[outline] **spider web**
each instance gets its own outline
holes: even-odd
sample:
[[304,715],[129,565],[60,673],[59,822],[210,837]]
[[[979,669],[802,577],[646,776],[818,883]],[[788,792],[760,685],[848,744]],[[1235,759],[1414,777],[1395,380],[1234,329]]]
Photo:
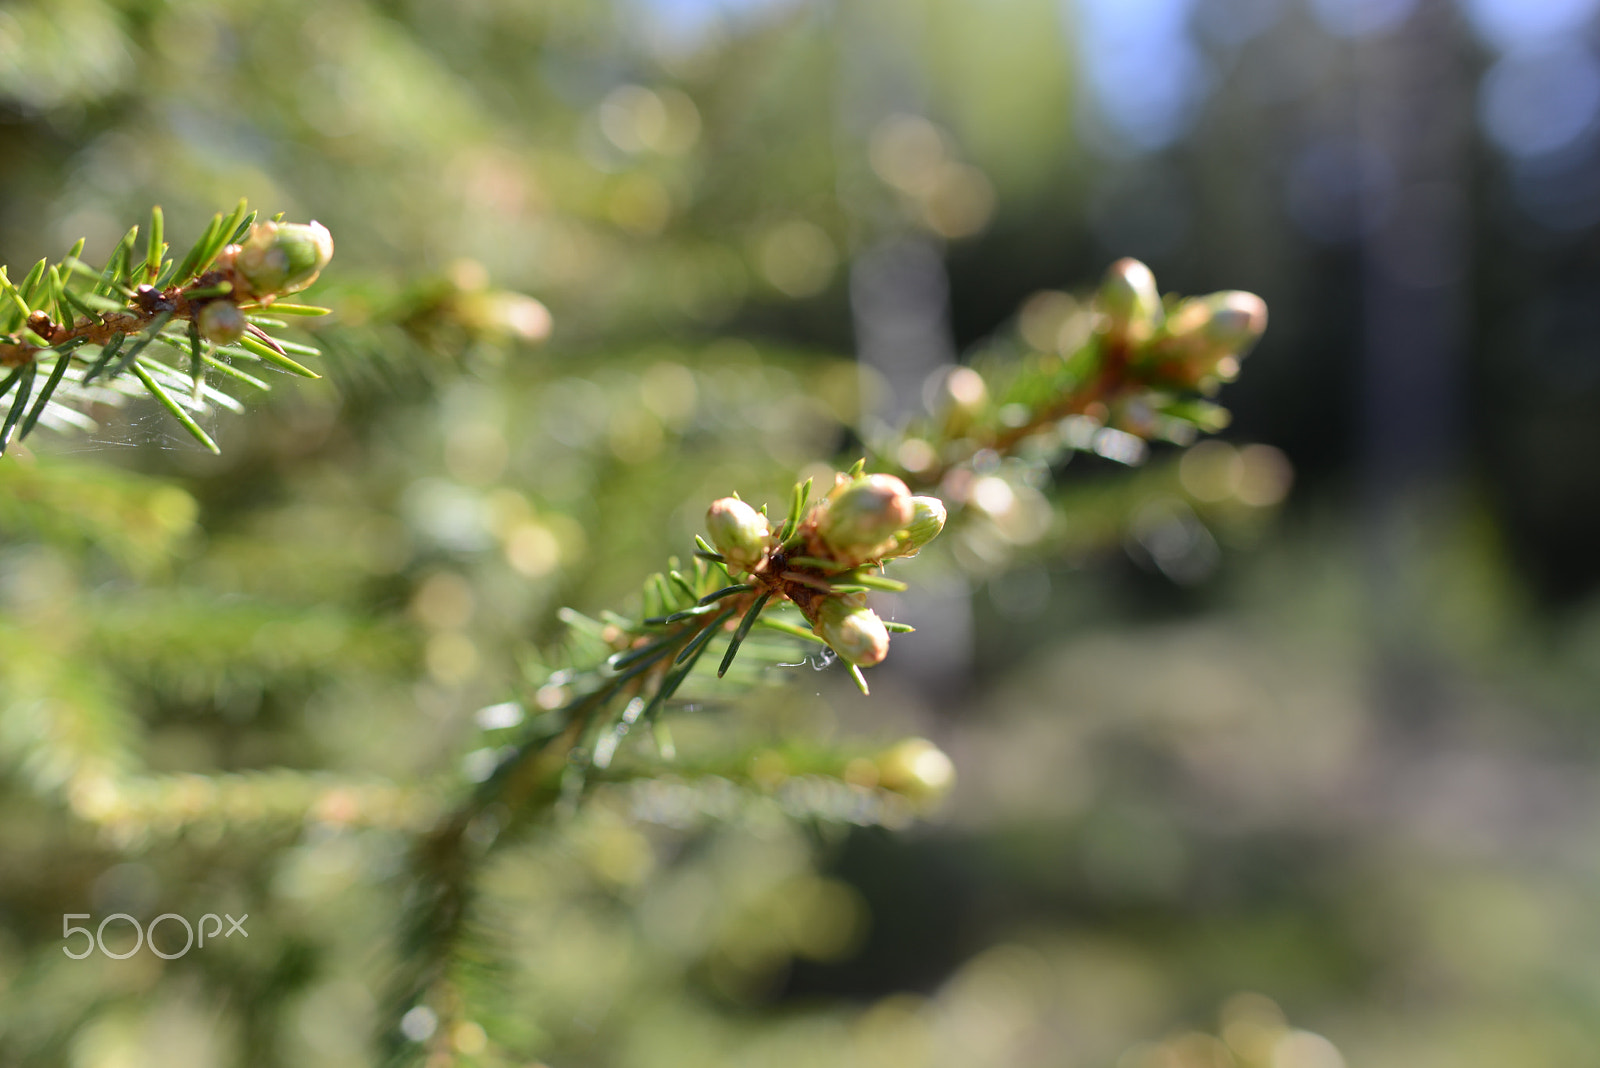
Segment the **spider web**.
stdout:
[[[125,448],[151,447],[172,451],[181,450],[204,454],[210,454],[164,410],[152,398],[136,398],[99,421],[96,429],[88,434],[79,436],[81,445],[70,451],[86,452]],[[203,413],[191,412],[191,417],[220,447],[223,443],[219,428],[228,422],[215,406],[208,406]]]
[[[172,451],[183,450],[206,451],[163,407],[147,394],[130,373],[85,387],[81,381],[82,369],[69,372],[38,420],[38,429],[49,431],[51,454],[70,455],[149,447]],[[213,440],[218,440],[221,427],[227,423],[216,403],[191,404],[185,404],[189,415]],[[169,392],[177,391],[168,379]],[[214,389],[213,376],[206,383]]]

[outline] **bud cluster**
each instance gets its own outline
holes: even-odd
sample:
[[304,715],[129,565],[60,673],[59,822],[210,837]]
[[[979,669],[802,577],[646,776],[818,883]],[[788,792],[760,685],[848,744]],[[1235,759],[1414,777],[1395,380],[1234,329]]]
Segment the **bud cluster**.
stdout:
[[201,337],[216,344],[235,344],[246,332],[248,323],[238,304],[245,301],[268,305],[279,297],[310,287],[333,256],[333,242],[330,232],[320,223],[299,224],[271,221],[252,225],[243,242],[224,246],[210,270],[197,280],[196,289],[216,295],[193,299],[195,324]]
[[[275,301],[311,286],[334,253],[329,230],[318,223],[257,222],[243,200],[230,215],[217,214],[184,256],[169,260],[163,209],[153,207],[142,253],[135,252],[140,226],[130,227],[101,271],[79,259],[86,241],[79,240],[61,263],[41,259],[21,282],[13,283],[0,266],[0,369],[16,369],[0,378],[0,456],[14,435],[20,442],[38,425],[60,424],[69,408],[90,402],[82,388],[95,381],[136,380],[199,443],[214,453],[219,447],[190,413],[207,410],[209,398],[232,406],[232,400],[205,384],[206,365],[217,367],[236,380],[265,391],[268,384],[227,366],[233,359],[260,360],[301,377],[319,377],[289,356],[289,351],[318,356],[316,348],[275,339],[262,327],[283,324],[246,314],[270,306],[288,315],[327,315],[328,309]],[[156,342],[189,356],[188,376],[163,362],[150,346]],[[190,398],[181,402],[171,391],[185,386]],[[39,392],[33,388],[41,371],[46,372]],[[83,369],[75,378],[67,374],[75,363]],[[225,346],[221,362],[211,346]]]
[[1260,297],[1244,291],[1225,291],[1179,301],[1172,309],[1142,355],[1140,363],[1147,369],[1149,384],[1213,394],[1220,384],[1237,378],[1240,360],[1260,338],[1267,324],[1267,307]]
[[1241,291],[1223,291],[1199,297],[1162,301],[1149,268],[1135,259],[1123,259],[1111,265],[1098,293],[1103,335],[1110,346],[1122,348],[1138,380],[1145,386],[1214,393],[1221,383],[1232,381],[1238,374],[1240,360],[1260,338],[1267,325],[1267,305],[1258,295]]
[[942,369],[925,385],[929,415],[872,444],[915,487],[939,486],[940,497],[959,508],[986,472],[973,469],[1014,458],[1028,464],[1054,464],[1049,454],[1064,448],[1101,450],[1104,442],[1094,431],[1108,427],[1141,438],[1190,443],[1198,432],[1214,432],[1227,424],[1228,413],[1207,399],[1239,374],[1241,361],[1265,331],[1268,310],[1260,297],[1243,291],[1226,291],[1190,298],[1163,296],[1148,265],[1127,257],[1112,264],[1090,301],[1052,290],[1033,295],[1019,313],[1017,342],[974,353],[973,365]]
[[888,654],[889,628],[866,602],[865,588],[904,589],[871,573],[890,559],[915,555],[942,531],[946,517],[944,505],[937,498],[914,496],[900,478],[884,474],[865,475],[858,471],[838,475],[829,494],[804,511],[802,494],[793,517],[776,531],[766,516],[735,496],[714,501],[706,516],[711,541],[732,573],[743,573],[752,587],[794,602],[814,631],[845,661],[859,667],[876,665]]

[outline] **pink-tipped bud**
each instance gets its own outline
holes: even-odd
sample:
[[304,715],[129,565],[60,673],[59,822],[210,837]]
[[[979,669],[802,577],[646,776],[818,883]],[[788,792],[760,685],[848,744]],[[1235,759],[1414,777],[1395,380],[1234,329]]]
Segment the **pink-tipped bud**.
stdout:
[[198,330],[202,337],[217,344],[230,344],[239,340],[245,332],[247,321],[243,312],[234,304],[226,300],[214,300],[201,307],[196,318]]
[[762,559],[769,545],[770,528],[766,517],[738,498],[729,497],[716,500],[708,509],[706,523],[713,544],[729,563],[749,571]]
[[475,332],[493,336],[509,337],[531,343],[543,341],[549,336],[553,325],[550,313],[544,304],[533,298],[519,293],[497,290],[462,293],[456,304],[461,323]]
[[873,474],[860,477],[843,484],[830,495],[829,505],[819,521],[818,531],[826,546],[839,558],[851,561],[867,559],[912,522],[915,510],[912,496],[902,479],[886,474]]
[[333,254],[333,241],[327,228],[314,221],[308,224],[296,224],[269,222],[254,224],[235,256],[234,267],[257,298],[268,298],[302,290],[314,282]]
[[888,654],[889,634],[881,619],[867,606],[863,594],[831,596],[822,601],[817,611],[816,632],[843,659],[849,663],[865,667],[873,666],[883,661]]
[[1162,335],[1151,347],[1148,357],[1159,366],[1161,376],[1185,388],[1215,389],[1219,382],[1231,380],[1237,373],[1239,359],[1249,351],[1264,332],[1267,322],[1267,309],[1264,301],[1254,294],[1241,291],[1224,291],[1182,301],[1168,319]]
[[1263,334],[1267,324],[1267,308],[1263,299],[1252,293],[1241,291],[1223,291],[1202,298],[1211,314],[1204,331],[1206,339],[1226,355],[1244,356]]
[[1261,336],[1267,326],[1267,309],[1264,301],[1256,294],[1240,291],[1224,291],[1183,301],[1168,320],[1166,334],[1189,354],[1213,359],[1228,355],[1243,356]]

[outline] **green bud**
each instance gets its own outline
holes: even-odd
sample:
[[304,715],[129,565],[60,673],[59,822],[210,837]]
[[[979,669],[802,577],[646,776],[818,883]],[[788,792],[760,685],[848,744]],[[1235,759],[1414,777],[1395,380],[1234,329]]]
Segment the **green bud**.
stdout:
[[226,300],[215,300],[203,305],[197,315],[197,326],[202,337],[217,344],[231,344],[243,336],[247,323],[244,313],[234,304]]
[[844,661],[861,666],[872,666],[882,662],[888,654],[889,634],[880,618],[866,604],[864,594],[830,596],[821,602],[814,630]]
[[314,282],[333,254],[333,241],[327,228],[314,221],[308,224],[293,224],[269,222],[255,224],[235,257],[234,267],[256,297],[267,298],[302,290]]
[[941,533],[947,518],[946,508],[939,498],[927,496],[917,496],[912,498],[914,508],[912,521],[897,536],[897,556],[913,556]]
[[1100,308],[1107,317],[1110,334],[1136,342],[1146,340],[1153,331],[1161,315],[1162,305],[1153,274],[1147,266],[1138,260],[1126,258],[1110,265],[1099,292]]
[[910,738],[899,743],[879,756],[876,761],[879,785],[919,800],[931,801],[943,796],[954,784],[955,768],[948,755],[931,742],[922,738]]
[[818,529],[823,542],[835,553],[850,560],[868,559],[913,520],[914,512],[913,498],[904,482],[893,475],[875,474],[860,477],[842,484],[830,495],[828,508],[821,516]]
[[708,508],[706,523],[712,542],[731,564],[746,570],[753,568],[762,558],[769,546],[770,528],[766,517],[738,498],[728,497],[716,501]]

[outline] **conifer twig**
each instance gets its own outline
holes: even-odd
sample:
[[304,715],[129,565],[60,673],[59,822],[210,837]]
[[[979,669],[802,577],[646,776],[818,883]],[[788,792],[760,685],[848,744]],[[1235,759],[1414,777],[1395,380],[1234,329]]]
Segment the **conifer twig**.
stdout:
[[[139,227],[131,227],[98,273],[81,260],[82,240],[59,265],[40,260],[19,285],[0,267],[0,368],[12,371],[0,379],[0,455],[16,430],[25,438],[41,420],[49,421],[58,394],[86,401],[86,388],[99,380],[121,390],[120,376],[128,372],[200,443],[215,453],[216,444],[185,409],[224,396],[204,385],[206,369],[229,367],[216,355],[264,361],[305,377],[319,377],[287,354],[316,355],[318,350],[273,338],[247,319],[247,312],[272,306],[296,314],[319,314],[327,309],[277,304],[279,298],[310,286],[332,256],[332,238],[321,224],[258,223],[243,200],[230,216],[217,215],[179,263],[168,260],[163,211],[153,208],[144,254],[133,255]],[[193,395],[182,404],[139,362],[146,349],[157,341],[189,355]],[[31,409],[35,378],[47,365],[49,372]],[[256,388],[268,388],[252,376],[236,373],[228,376]],[[75,378],[69,373],[75,361],[83,367]]]

